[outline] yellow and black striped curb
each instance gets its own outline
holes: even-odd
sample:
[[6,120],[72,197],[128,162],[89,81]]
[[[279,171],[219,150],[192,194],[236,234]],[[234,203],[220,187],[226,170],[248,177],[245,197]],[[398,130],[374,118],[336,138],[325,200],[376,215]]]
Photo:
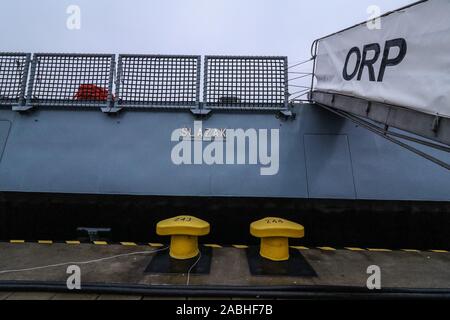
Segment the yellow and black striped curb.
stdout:
[[[98,240],[90,242],[74,240],[59,241],[47,240],[37,240],[33,241],[23,240],[10,240],[8,241],[0,241],[0,243],[20,244],[33,243],[44,245],[61,244],[73,245],[92,244],[101,246],[110,245],[133,246],[141,246],[162,247],[165,245],[161,243],[151,242],[141,243],[125,241],[123,242],[111,242]],[[396,249],[374,248],[346,247],[341,248],[326,246],[313,247],[299,246],[291,246],[291,248],[301,250],[314,250],[314,249],[326,252],[336,251],[340,250],[356,252],[396,252],[400,251],[414,253],[428,252],[439,253],[450,253],[450,250],[434,249],[427,250],[409,249]],[[226,247],[233,247],[237,249],[245,249],[249,247],[249,245],[241,244],[230,245],[210,244],[203,244],[203,246],[218,249]]]

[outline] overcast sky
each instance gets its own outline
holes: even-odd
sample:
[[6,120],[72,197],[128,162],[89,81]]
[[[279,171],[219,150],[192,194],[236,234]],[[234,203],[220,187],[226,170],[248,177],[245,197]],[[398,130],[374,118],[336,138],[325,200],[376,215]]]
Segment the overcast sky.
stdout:
[[[314,39],[367,19],[370,15],[366,12],[369,5],[378,5],[385,12],[415,2],[414,0],[218,0],[29,0],[0,0],[0,51],[53,52],[192,54],[287,55],[292,63],[309,57],[310,44]],[[77,30],[70,30],[65,26],[69,16],[66,12],[69,5],[78,5],[81,10],[81,28]]]

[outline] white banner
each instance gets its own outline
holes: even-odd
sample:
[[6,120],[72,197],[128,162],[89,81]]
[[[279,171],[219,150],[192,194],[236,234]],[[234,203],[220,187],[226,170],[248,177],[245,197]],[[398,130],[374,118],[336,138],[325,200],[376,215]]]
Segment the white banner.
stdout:
[[316,70],[317,83],[314,90],[339,93],[414,109],[426,113],[450,117],[450,0],[429,0],[387,15],[381,18],[380,29],[373,29],[375,24],[364,24],[319,40]]

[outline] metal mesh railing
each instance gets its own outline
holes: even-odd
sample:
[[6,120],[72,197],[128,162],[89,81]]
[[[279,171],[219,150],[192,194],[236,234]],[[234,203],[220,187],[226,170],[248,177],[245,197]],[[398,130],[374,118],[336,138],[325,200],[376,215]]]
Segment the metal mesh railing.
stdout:
[[193,107],[199,103],[200,80],[200,68],[201,56],[177,56],[155,55],[120,55],[118,65],[118,74],[116,92],[119,107],[159,107],[168,108]]
[[[97,54],[34,54],[32,61],[29,54],[16,54],[0,53],[0,104],[20,105],[25,107],[52,106],[77,106],[108,107],[114,104],[118,107],[167,108],[195,108],[200,106],[201,56],[162,55],[119,55],[116,88],[114,88],[115,65],[115,55]],[[203,96],[203,105],[209,109],[231,109],[278,110],[287,108],[289,95],[288,88],[288,69],[286,57],[267,57],[205,56],[205,62]],[[28,69],[31,60],[31,68],[27,90]]]
[[0,53],[0,105],[13,105],[21,103],[24,101],[29,65],[31,54],[21,53]]
[[112,94],[112,87],[114,74],[115,56],[111,55],[77,54],[34,54],[32,64],[30,82],[28,89],[27,99],[27,103],[33,106],[78,106],[83,107],[87,106],[98,107],[107,106],[114,98]]
[[206,56],[205,61],[204,102],[208,108],[225,109],[281,109],[287,107],[288,98],[287,75],[287,57],[237,57],[215,56]]

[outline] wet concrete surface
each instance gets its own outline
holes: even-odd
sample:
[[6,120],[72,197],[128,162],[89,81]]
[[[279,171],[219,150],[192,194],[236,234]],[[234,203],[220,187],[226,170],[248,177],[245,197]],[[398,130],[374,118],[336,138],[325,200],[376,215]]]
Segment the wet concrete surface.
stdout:
[[[365,287],[368,276],[367,268],[373,264],[381,268],[381,283],[384,288],[450,288],[450,253],[390,251],[361,251],[339,250],[328,251],[319,249],[299,250],[317,273],[317,277],[254,276],[250,274],[245,250],[231,247],[214,248],[210,275],[190,274],[189,285],[259,286],[278,286],[323,285]],[[144,271],[158,248],[146,246],[96,245],[83,244],[79,245],[56,244],[46,245],[29,243],[21,244],[0,243],[0,281],[17,280],[40,281],[67,281],[67,266],[72,264],[80,266],[82,283],[138,284],[153,285],[187,285],[187,274],[145,274]],[[27,271],[3,272],[7,270],[14,270],[40,267],[65,263],[65,265]],[[0,299],[20,297],[19,293],[5,293],[0,293]],[[48,298],[64,298],[55,294]],[[89,299],[97,299],[99,295],[91,295]],[[128,255],[110,259],[118,255]],[[92,260],[99,260],[91,263],[85,263]]]

